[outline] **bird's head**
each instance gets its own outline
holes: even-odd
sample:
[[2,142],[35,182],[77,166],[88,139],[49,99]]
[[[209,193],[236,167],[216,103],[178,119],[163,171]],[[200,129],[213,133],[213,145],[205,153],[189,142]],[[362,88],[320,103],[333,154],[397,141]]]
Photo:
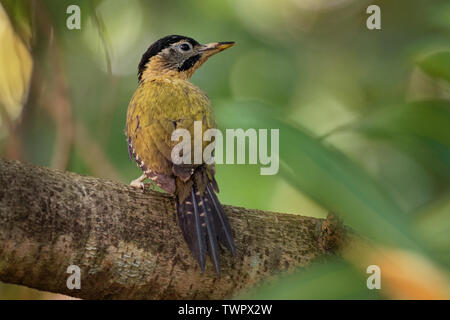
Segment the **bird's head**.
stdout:
[[143,55],[138,67],[138,79],[140,83],[146,79],[157,77],[173,77],[183,79],[189,79],[193,74],[209,57],[234,45],[234,42],[215,42],[207,44],[201,44],[191,38],[178,35],[170,35],[158,40],[151,45]]

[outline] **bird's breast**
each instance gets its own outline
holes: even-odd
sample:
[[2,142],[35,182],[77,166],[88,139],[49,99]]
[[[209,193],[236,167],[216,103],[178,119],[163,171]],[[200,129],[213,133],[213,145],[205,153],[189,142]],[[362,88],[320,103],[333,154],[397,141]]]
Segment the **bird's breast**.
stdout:
[[128,107],[126,133],[131,145],[147,167],[152,168],[161,172],[170,171],[164,168],[166,159],[171,160],[171,151],[177,142],[172,140],[172,135],[175,129],[187,129],[194,140],[195,130],[195,121],[200,121],[203,134],[208,129],[216,127],[209,99],[203,91],[188,81],[160,79],[147,80],[139,85]]
[[132,103],[138,105],[141,112],[146,113],[155,119],[163,118],[178,119],[184,117],[188,117],[195,118],[201,115],[209,115],[211,110],[210,102],[206,94],[196,86],[188,81],[176,79],[151,79],[140,84],[133,98]]

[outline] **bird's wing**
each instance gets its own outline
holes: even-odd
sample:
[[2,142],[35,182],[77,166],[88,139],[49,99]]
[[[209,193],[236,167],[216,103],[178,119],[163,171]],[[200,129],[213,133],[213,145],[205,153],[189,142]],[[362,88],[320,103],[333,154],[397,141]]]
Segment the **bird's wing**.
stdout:
[[[142,162],[146,169],[158,174],[168,176],[179,176],[182,180],[186,180],[190,177],[192,170],[198,165],[173,165],[171,156],[172,150],[179,141],[172,141],[171,137],[175,129],[185,129],[190,133],[192,149],[194,141],[194,121],[202,121],[202,132],[215,127],[209,100],[201,90],[191,84],[176,85],[165,83],[148,82],[140,86],[133,97],[128,108],[126,133],[135,156]],[[210,142],[203,142],[202,151],[206,145]]]

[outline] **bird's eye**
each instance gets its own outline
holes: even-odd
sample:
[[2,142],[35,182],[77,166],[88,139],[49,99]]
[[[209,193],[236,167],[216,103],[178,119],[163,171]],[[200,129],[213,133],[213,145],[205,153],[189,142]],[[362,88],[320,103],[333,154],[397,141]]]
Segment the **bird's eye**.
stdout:
[[189,51],[191,48],[189,44],[185,43],[184,43],[180,45],[180,49],[184,51]]

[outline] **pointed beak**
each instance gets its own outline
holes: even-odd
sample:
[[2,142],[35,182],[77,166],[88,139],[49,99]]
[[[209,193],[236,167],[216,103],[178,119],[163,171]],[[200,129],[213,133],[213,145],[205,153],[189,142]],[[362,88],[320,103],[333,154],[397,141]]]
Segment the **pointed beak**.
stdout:
[[231,41],[229,42],[215,42],[203,45],[202,46],[199,51],[204,52],[207,57],[211,56],[224,50],[231,47],[236,43]]

